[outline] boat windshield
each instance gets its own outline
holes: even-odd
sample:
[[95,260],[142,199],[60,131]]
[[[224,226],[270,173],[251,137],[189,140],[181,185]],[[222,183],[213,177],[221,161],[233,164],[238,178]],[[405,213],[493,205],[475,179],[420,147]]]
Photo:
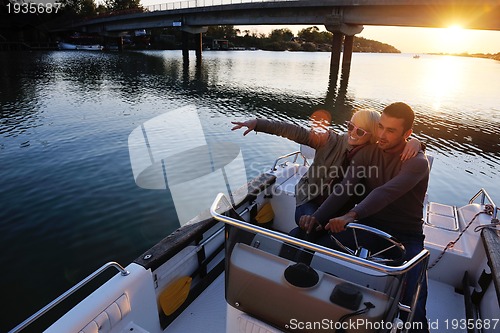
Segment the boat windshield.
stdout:
[[247,181],[245,167],[240,147],[234,143],[217,141],[205,134],[200,117],[195,106],[191,105],[164,113],[143,123],[132,131],[128,139],[128,144],[131,164],[135,182],[140,187],[146,189],[165,190],[170,192],[181,227],[196,217],[210,217],[208,208],[217,194],[222,192],[234,202],[247,195],[246,185]]

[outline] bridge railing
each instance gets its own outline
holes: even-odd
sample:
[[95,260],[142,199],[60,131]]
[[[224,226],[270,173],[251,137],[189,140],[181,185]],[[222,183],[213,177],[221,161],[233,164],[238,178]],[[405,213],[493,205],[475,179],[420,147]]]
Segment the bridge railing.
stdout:
[[190,8],[205,7],[213,6],[228,5],[246,3],[278,2],[293,1],[299,1],[297,0],[186,0],[184,1],[174,1],[170,2],[146,6],[143,7],[148,11],[158,11],[173,10]]

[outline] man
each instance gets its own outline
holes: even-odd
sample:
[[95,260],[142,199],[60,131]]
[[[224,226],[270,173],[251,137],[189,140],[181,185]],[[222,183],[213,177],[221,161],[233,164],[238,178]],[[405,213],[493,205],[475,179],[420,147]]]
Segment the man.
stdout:
[[[343,234],[346,224],[354,221],[380,229],[392,235],[402,242],[406,250],[405,260],[412,258],[423,249],[423,206],[429,175],[429,162],[422,151],[415,157],[404,162],[399,157],[404,148],[406,141],[412,132],[414,117],[413,110],[407,104],[399,102],[387,106],[382,113],[378,130],[379,141],[377,145],[371,145],[363,149],[355,156],[344,180],[334,188],[333,192],[312,216],[301,216],[299,226],[308,233],[323,229],[335,233],[338,238],[346,238]],[[414,322],[422,322],[423,332],[428,332],[425,308],[427,293],[427,284],[426,279],[423,284],[417,306],[414,313]],[[366,198],[344,215],[336,217],[337,209],[344,204],[352,193],[359,192],[362,187],[368,194]],[[420,266],[409,272],[402,302],[409,305],[417,282]],[[323,245],[336,247],[326,236],[317,242]]]

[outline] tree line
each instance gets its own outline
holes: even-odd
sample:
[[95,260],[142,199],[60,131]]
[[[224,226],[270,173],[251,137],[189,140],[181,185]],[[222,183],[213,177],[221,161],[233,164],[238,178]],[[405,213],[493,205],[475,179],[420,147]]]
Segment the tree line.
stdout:
[[[289,28],[275,29],[267,34],[253,31],[236,29],[230,25],[222,26],[209,26],[207,32],[202,35],[206,39],[220,39],[227,40],[229,44],[229,48],[241,48],[248,49],[252,48],[273,51],[331,51],[332,40],[333,36],[331,32],[326,31],[322,31],[316,26],[308,27],[300,30],[296,36]],[[354,37],[353,52],[370,52],[401,53],[398,49],[390,45],[360,37]],[[176,40],[180,40],[180,31],[175,31],[173,28],[163,29],[162,34],[171,34]],[[160,48],[175,48],[175,46],[167,47],[160,45]],[[156,33],[153,29],[152,33],[153,41]]]

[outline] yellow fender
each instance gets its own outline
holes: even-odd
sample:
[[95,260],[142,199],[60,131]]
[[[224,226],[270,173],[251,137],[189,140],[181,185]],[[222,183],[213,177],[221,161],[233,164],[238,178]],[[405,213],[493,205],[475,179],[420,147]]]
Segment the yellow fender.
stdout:
[[260,224],[262,224],[267,223],[272,221],[274,217],[274,213],[270,202],[266,202],[261,208],[254,219]]
[[161,307],[164,313],[168,316],[175,312],[184,302],[186,300],[189,293],[192,280],[192,278],[188,276],[184,276],[169,284],[161,293],[159,299]]

